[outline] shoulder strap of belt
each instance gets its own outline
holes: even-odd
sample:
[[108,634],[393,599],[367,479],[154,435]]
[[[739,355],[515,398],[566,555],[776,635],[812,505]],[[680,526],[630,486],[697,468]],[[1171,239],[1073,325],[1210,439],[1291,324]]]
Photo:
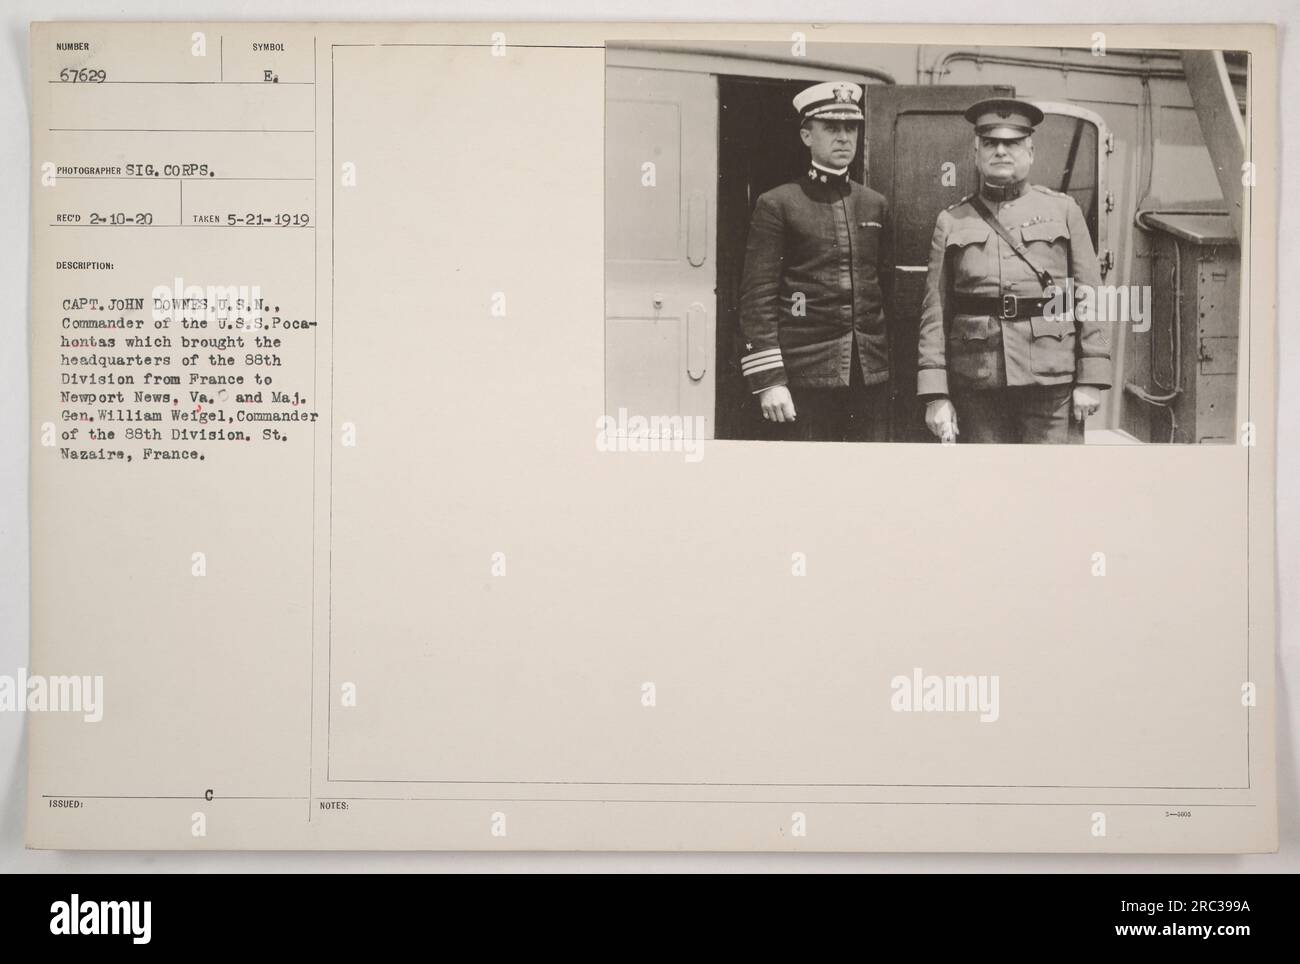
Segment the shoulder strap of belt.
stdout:
[[1031,270],[1039,281],[1045,292],[1054,287],[1054,281],[1050,273],[1040,268],[1030,259],[1023,243],[1012,235],[994,216],[977,193],[970,201],[971,205],[990,228],[1004,241],[1010,246],[1017,255]]

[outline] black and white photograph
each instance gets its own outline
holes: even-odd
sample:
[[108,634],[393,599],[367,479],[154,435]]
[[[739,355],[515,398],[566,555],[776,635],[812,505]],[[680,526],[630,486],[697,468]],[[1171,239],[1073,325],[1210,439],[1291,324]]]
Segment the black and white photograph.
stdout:
[[818,45],[813,55],[797,35],[789,45],[609,44],[607,49],[605,398],[610,419],[670,431],[679,418],[717,439],[879,442],[1129,444],[1238,442],[1251,429],[1238,418],[1242,222],[1249,217],[1248,55],[1234,51],[1110,49],[1100,31],[1089,48]]
[[[877,873],[895,875],[875,918],[923,934],[938,908],[952,948],[992,929],[1008,947],[1172,936],[1216,943],[1276,932],[1282,892],[1255,881],[1300,869],[1295,481],[1296,263],[1296,15],[1277,0],[1245,0],[1240,9],[1047,0],[995,8],[774,0],[740,10],[699,0],[627,7],[382,0],[363,11],[338,1],[123,0],[105,12],[82,0],[16,0],[6,12],[5,166],[21,175],[0,266],[13,296],[0,423],[8,499],[0,502],[0,873],[39,875],[7,908],[12,937],[94,946],[242,947],[313,900],[271,874],[329,874],[367,949],[429,929],[388,915],[406,873]],[[340,928],[307,924],[296,938],[339,952]],[[1024,878],[971,889],[958,873]],[[229,872],[255,897],[221,896]]]

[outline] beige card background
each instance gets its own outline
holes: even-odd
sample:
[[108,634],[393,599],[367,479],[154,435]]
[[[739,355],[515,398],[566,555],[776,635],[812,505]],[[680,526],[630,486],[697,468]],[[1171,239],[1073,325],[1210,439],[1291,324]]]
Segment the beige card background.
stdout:
[[[186,139],[192,155],[250,176],[301,177],[274,196],[314,210],[315,231],[72,236],[47,217],[67,200],[33,185],[33,435],[51,418],[60,298],[144,291],[175,277],[246,279],[320,325],[276,377],[307,390],[322,419],[285,442],[179,466],[69,464],[33,446],[33,672],[104,674],[105,720],[32,714],[28,838],[30,846],[91,849],[268,848],[1263,851],[1276,847],[1273,727],[1274,250],[1276,69],[1272,28],[1106,28],[1110,45],[1250,49],[1257,183],[1242,266],[1251,283],[1241,409],[1258,428],[1258,446],[1049,448],[707,443],[697,465],[676,454],[599,453],[594,436],[603,405],[603,43],[608,39],[785,40],[793,26],[627,25],[34,25],[34,157],[69,163],[160,149],[147,133],[66,134],[52,127],[140,127],[148,117],[233,118],[294,133]],[[196,70],[186,39],[197,28],[223,39],[223,73],[261,69],[235,55],[255,36],[285,40],[281,87],[149,88],[147,95],[86,100],[52,84],[55,37],[94,38],[96,65],[180,77]],[[889,680],[916,667],[938,674],[998,674],[1002,717],[993,725],[964,714],[892,713]],[[1094,28],[943,28],[946,41],[1085,46]],[[916,43],[936,38],[918,27],[818,30],[814,42]],[[52,271],[53,260],[100,254],[116,263],[112,278]],[[207,553],[208,576],[191,577],[191,552]],[[1107,578],[1088,573],[1094,551],[1108,554]],[[790,577],[791,553],[807,555],[808,577]],[[49,797],[85,799],[77,812],[50,808]],[[1257,684],[1258,707],[1242,708],[1240,686]],[[502,59],[486,47],[501,28],[510,47]],[[357,706],[338,705],[342,684],[356,684]],[[492,293],[507,294],[507,317],[490,314]],[[356,187],[339,187],[342,164],[355,164]],[[357,446],[338,445],[342,424],[355,425]],[[1089,832],[1097,811],[1107,813],[1107,837]],[[191,836],[193,813],[206,814],[207,836]],[[806,816],[808,836],[790,836],[795,812]],[[643,683],[655,683],[656,706],[641,705]],[[211,184],[205,203],[235,204]]]

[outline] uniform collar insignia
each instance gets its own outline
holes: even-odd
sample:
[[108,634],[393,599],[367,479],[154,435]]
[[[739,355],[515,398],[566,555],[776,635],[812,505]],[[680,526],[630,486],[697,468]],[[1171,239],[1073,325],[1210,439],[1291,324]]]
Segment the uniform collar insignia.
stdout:
[[848,168],[838,172],[823,168],[812,161],[807,172],[808,179],[813,182],[823,184],[835,185],[843,187],[848,185],[849,181]]
[[982,183],[980,195],[987,200],[998,202],[1011,201],[1023,195],[1028,189],[1027,179],[1006,185],[994,185]]

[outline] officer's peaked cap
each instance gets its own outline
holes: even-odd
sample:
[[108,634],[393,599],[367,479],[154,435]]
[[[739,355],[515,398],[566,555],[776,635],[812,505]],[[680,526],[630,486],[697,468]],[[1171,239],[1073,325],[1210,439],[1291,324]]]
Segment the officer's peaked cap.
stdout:
[[863,93],[862,87],[850,82],[838,81],[817,84],[803,90],[793,98],[792,103],[801,120],[815,119],[836,120],[864,120],[860,104]]
[[977,135],[999,138],[1014,139],[1030,135],[1043,119],[1043,112],[1031,103],[1010,98],[993,98],[978,102],[965,111],[965,119],[974,125]]

